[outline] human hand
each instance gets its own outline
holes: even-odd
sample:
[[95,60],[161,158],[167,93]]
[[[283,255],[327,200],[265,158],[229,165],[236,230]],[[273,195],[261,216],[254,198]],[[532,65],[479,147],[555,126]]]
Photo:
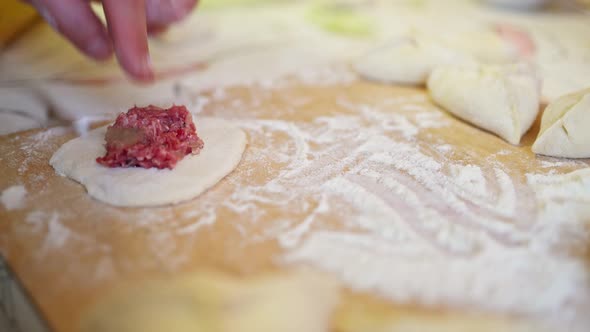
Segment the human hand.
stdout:
[[112,55],[113,49],[122,68],[134,79],[141,81],[150,81],[155,79],[150,60],[147,38],[148,33],[157,32],[163,30],[169,25],[181,19],[192,10],[198,0],[101,0],[106,18],[107,26],[106,28],[92,10],[88,0],[24,0],[34,7],[47,22],[86,55],[98,60],[106,59]]

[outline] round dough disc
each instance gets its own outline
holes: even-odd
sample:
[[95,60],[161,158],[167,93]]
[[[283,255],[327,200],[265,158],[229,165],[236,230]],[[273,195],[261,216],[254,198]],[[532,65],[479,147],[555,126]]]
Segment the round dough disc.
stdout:
[[246,134],[226,121],[213,118],[200,118],[195,121],[198,134],[206,144],[198,155],[190,155],[181,160],[173,170],[164,169],[124,168],[108,168],[97,163],[96,158],[105,154],[104,139],[107,126],[93,130],[86,135],[67,142],[56,151],[50,161],[57,173],[72,179],[84,185],[91,196],[103,202],[117,206],[131,207],[173,204],[193,199],[217,183],[236,168],[241,159],[247,143]]

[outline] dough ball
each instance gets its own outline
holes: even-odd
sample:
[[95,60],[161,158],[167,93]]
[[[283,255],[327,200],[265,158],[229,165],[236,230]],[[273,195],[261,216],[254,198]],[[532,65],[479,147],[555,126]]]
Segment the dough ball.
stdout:
[[96,158],[105,155],[104,142],[106,127],[99,128],[90,132],[86,135],[67,142],[56,151],[49,162],[59,174],[68,177],[84,185],[93,198],[112,205],[125,207],[154,206],[173,204],[193,199],[216,184],[235,169],[241,160],[247,142],[245,132],[223,120],[212,118],[200,118],[195,120],[198,134],[206,144],[198,155],[188,155],[177,164],[174,169],[108,168],[97,163]]
[[536,72],[531,66],[524,64],[514,65],[489,65],[443,66],[434,70],[428,81],[428,89],[433,100],[448,111],[458,117],[479,127],[496,134],[512,144],[518,144],[523,134],[527,132],[535,120],[539,110],[541,84]]
[[549,104],[544,112],[541,124],[541,129],[539,135],[532,148],[534,153],[556,157],[575,158],[590,158],[590,89],[586,89],[581,91],[561,97]]
[[384,83],[393,83],[413,85],[422,85],[426,83],[427,79],[431,72],[436,66],[448,64],[469,63],[473,61],[470,57],[446,47],[431,40],[423,38],[411,37],[403,37],[370,52],[358,60],[354,66],[359,75],[368,80]]

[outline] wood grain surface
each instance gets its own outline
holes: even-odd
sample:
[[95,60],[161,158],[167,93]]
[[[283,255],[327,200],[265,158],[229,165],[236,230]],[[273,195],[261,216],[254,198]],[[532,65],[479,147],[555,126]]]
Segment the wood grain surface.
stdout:
[[17,0],[5,0],[0,3],[0,49],[15,38],[34,22],[38,19],[35,11],[29,6]]
[[[228,203],[238,188],[262,186],[286,166],[282,160],[271,158],[275,149],[295,154],[293,138],[280,130],[261,133],[245,126],[250,141],[244,157],[237,169],[213,188],[192,201],[175,206],[137,209],[112,207],[91,199],[80,184],[55,174],[47,161],[61,144],[76,136],[72,130],[65,128],[30,131],[0,138],[0,189],[22,184],[28,191],[24,207],[8,211],[0,206],[0,251],[56,332],[75,332],[82,314],[114,287],[151,278],[173,277],[201,269],[214,269],[242,279],[285,268],[279,259],[286,250],[267,232],[287,217],[303,220],[312,208],[318,205],[317,197],[303,195],[284,207],[259,202],[248,208],[258,212],[254,221],[251,212],[228,208]],[[289,79],[271,88],[255,85],[229,88],[219,97],[214,91],[193,98],[208,98],[202,114],[231,119],[237,123],[257,120],[304,126],[313,124],[319,118],[354,115],[355,111],[341,102],[344,97],[348,103],[375,106],[386,100],[407,100],[377,112],[399,113],[412,122],[416,118],[403,105],[423,106],[422,113],[429,113],[447,125],[422,129],[409,141],[443,164],[469,162],[485,168],[491,155],[515,183],[525,184],[527,173],[566,173],[588,167],[590,160],[560,161],[533,155],[530,149],[538,130],[538,122],[524,138],[521,146],[511,146],[495,136],[463,123],[432,105],[423,90],[385,86],[356,81],[312,85]],[[369,292],[353,292],[342,285],[344,301],[334,319],[334,331],[380,331],[396,321],[403,321],[425,331],[525,331],[517,318],[446,307],[424,308],[419,305],[396,305]],[[344,227],[338,210],[329,212],[310,230],[337,229]],[[581,261],[587,260],[585,248],[576,243],[567,251]],[[432,147],[442,143],[452,146],[452,153],[441,155]],[[516,186],[517,197],[532,195],[525,186]],[[508,219],[510,223],[533,222],[519,219],[530,215],[520,214]],[[394,139],[405,139],[402,133],[393,130],[384,134]],[[336,174],[346,173],[358,160],[349,165],[332,171]],[[344,155],[324,162],[336,163],[348,153],[343,149]],[[322,171],[321,163],[317,163],[317,172]],[[281,200],[281,194],[277,193],[274,199]]]

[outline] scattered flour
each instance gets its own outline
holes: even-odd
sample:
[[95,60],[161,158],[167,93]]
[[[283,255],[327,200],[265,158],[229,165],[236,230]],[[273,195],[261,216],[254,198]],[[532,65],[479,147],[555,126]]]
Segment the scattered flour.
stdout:
[[483,175],[481,168],[477,166],[473,165],[460,166],[458,165],[452,165],[450,168],[454,181],[467,190],[471,193],[480,196],[485,196],[487,192],[486,180]]
[[[572,243],[587,247],[590,215],[590,175],[587,169],[566,175],[529,173],[524,180],[513,177],[502,163],[474,164],[470,159],[458,164],[446,158],[452,154],[455,161],[462,154],[443,142],[430,146],[421,145],[415,137],[424,129],[445,126],[445,120],[422,104],[428,97],[418,94],[412,97],[384,99],[377,106],[341,100],[356,115],[320,117],[308,124],[270,119],[243,119],[237,123],[249,132],[251,142],[265,142],[264,147],[251,146],[244,157],[243,166],[256,165],[244,175],[264,172],[264,180],[236,187],[230,197],[204,197],[180,215],[168,209],[158,210],[159,214],[141,211],[122,214],[112,209],[101,211],[119,221],[118,229],[135,234],[158,233],[164,228],[189,239],[206,226],[216,223],[219,210],[231,211],[236,217],[235,222],[225,222],[250,242],[276,240],[285,249],[284,262],[310,264],[334,273],[351,288],[374,293],[392,301],[430,306],[449,306],[544,318],[555,322],[561,331],[586,332],[590,323],[590,286],[588,268],[583,266],[580,259],[567,254]],[[75,244],[80,249],[66,253],[72,264],[60,273],[67,288],[75,277],[89,284],[91,275],[107,279],[121,270],[180,268],[191,249],[176,249],[169,234],[152,236],[152,252],[159,255],[156,263],[133,260],[112,262],[109,249],[95,239],[84,237],[61,222],[61,217],[53,212],[34,211],[29,214],[27,231],[47,237],[39,259],[46,259],[53,253],[63,260],[61,246]],[[260,73],[259,66],[247,66],[251,61],[226,61],[208,72],[197,74],[185,83],[196,92],[195,87],[229,85],[237,82],[235,73],[248,69]],[[557,54],[577,49],[584,34],[556,33],[565,31],[544,20],[530,20],[525,26],[544,25],[558,43],[545,48],[545,61],[552,64],[563,61]],[[18,170],[22,177],[39,158],[38,152],[57,131],[48,130],[22,143],[21,149],[28,157]],[[338,74],[328,70],[314,72],[304,70],[297,77],[307,83],[328,84],[351,80],[349,73]],[[465,13],[444,1],[427,1],[422,7],[429,10],[433,18],[442,16],[439,11]],[[256,109],[255,102],[235,99],[225,112],[226,117],[242,118],[241,109]],[[199,113],[211,100],[181,93],[179,99]],[[291,59],[296,63],[309,56],[289,49],[283,53],[272,52],[268,59]],[[398,11],[403,14],[398,21],[385,14],[387,26],[407,27],[415,24],[406,11]],[[561,166],[581,167],[579,162],[539,160],[537,165],[549,169]],[[233,29],[226,19],[211,21],[241,36],[255,36],[252,29]],[[281,29],[264,29],[272,36],[257,39],[288,40]],[[269,219],[261,205],[275,211],[272,227],[260,221]],[[304,34],[302,46],[324,54],[324,47],[309,47],[309,37]],[[277,81],[261,81],[262,87],[277,88]],[[127,103],[130,89],[123,89],[118,92]],[[215,91],[212,99],[223,99],[224,91]],[[387,112],[403,104],[402,113]],[[441,20],[432,20],[431,25],[438,30]],[[250,20],[266,27],[270,26],[266,21]],[[506,149],[496,155],[508,155],[515,152]],[[52,71],[63,69],[59,66],[45,66]],[[285,17],[272,15],[274,21],[280,22]],[[328,217],[326,211],[336,211],[336,216]],[[227,74],[216,77],[222,67]],[[423,12],[412,10],[424,20]],[[58,297],[60,288],[52,284]],[[331,224],[339,223],[337,232]],[[195,47],[206,51],[212,47]],[[99,257],[94,262],[87,257]]]
[[[265,119],[241,119],[239,125],[248,132],[251,142],[266,142],[262,148],[253,143],[244,157],[243,165],[253,165],[268,172],[263,182],[238,186],[222,206],[240,215],[243,222],[233,226],[251,243],[275,239],[286,250],[282,260],[285,264],[310,264],[333,273],[353,289],[370,292],[399,303],[408,303],[436,307],[447,306],[477,311],[490,311],[536,318],[581,332],[589,322],[585,314],[590,308],[590,287],[588,271],[581,259],[567,254],[568,245],[587,239],[581,207],[552,206],[553,212],[536,207],[547,203],[552,189],[509,174],[509,167],[493,158],[477,165],[468,155],[443,142],[425,143],[416,138],[424,129],[444,127],[450,121],[423,103],[423,97],[406,97],[363,103],[342,96],[337,99],[338,105],[352,111],[347,114],[318,117],[310,122],[295,122]],[[563,190],[567,200],[586,198],[590,189],[580,186]],[[259,222],[267,217],[260,205],[274,211],[272,226],[256,227]],[[254,107],[261,102],[240,101],[241,107]],[[302,201],[300,197],[313,197],[312,202]],[[335,222],[340,225],[337,232],[330,225]],[[578,177],[590,178],[585,172]],[[562,215],[557,220],[551,214]],[[400,111],[399,104],[407,105]]]
[[44,237],[44,241],[40,251],[41,253],[61,248],[65,245],[69,238],[73,236],[72,231],[68,228],[61,224],[59,214],[54,212],[49,217],[46,221],[47,223],[47,232]]
[[580,202],[590,202],[590,168],[586,168],[563,175],[550,175],[550,176],[539,174],[527,174],[528,183],[532,185],[536,189],[535,191],[539,197],[543,202],[558,200],[568,200]]
[[5,210],[11,210],[18,209],[24,206],[25,200],[27,193],[27,191],[25,187],[21,185],[15,185],[17,186],[12,186],[2,191],[0,196],[0,200],[4,206]]
[[[588,271],[580,258],[566,255],[568,245],[585,238],[583,207],[577,206],[565,213],[564,206],[553,207],[553,212],[536,208],[547,203],[549,193],[540,196],[544,188],[507,173],[509,167],[494,159],[478,165],[467,161],[460,163],[462,153],[441,141],[435,145],[423,144],[415,138],[425,129],[445,126],[448,120],[440,118],[437,111],[421,105],[419,98],[414,103],[393,98],[377,105],[353,102],[341,96],[337,104],[350,110],[352,114],[316,118],[312,123],[297,123],[275,120],[243,120],[241,124],[254,140],[261,139],[272,143],[263,149],[252,147],[246,157],[247,161],[257,161],[261,167],[270,160],[283,165],[264,182],[238,188],[224,206],[245,214],[245,219],[254,224],[262,218],[256,207],[262,204],[283,211],[300,211],[293,214],[277,216],[273,226],[255,234],[246,227],[244,236],[255,241],[274,238],[286,250],[282,262],[290,264],[310,264],[334,273],[353,289],[371,292],[399,303],[411,303],[435,307],[448,306],[478,311],[488,311],[527,316],[582,332],[589,322],[585,314],[590,308],[590,288]],[[590,189],[579,185],[577,189],[564,189],[571,194],[564,200],[585,199]],[[313,205],[307,207],[297,198],[306,195],[315,197]],[[410,103],[404,111],[388,112],[389,106]],[[286,135],[290,139],[287,145],[272,138]],[[328,225],[336,221],[342,226],[337,231]],[[562,213],[557,220],[552,213]],[[590,179],[590,175],[582,174],[581,178]]]
[[[54,235],[44,248],[50,253],[57,246],[74,243],[103,252],[89,271],[100,271],[103,276],[121,269],[164,268],[172,271],[182,269],[189,260],[191,247],[180,248],[170,239],[182,237],[187,244],[204,227],[217,223],[221,211],[234,217],[233,222],[223,222],[242,236],[246,245],[266,241],[276,241],[285,251],[280,261],[286,264],[310,264],[333,273],[353,289],[370,292],[399,303],[409,303],[437,308],[442,306],[538,318],[578,332],[589,325],[590,287],[588,270],[579,258],[567,254],[570,243],[588,243],[588,229],[583,222],[589,220],[590,174],[582,170],[568,175],[529,174],[526,178],[513,177],[509,172],[509,167],[493,159],[477,164],[467,154],[442,141],[426,142],[418,137],[425,129],[445,127],[451,121],[424,103],[427,98],[419,95],[367,102],[338,97],[337,104],[351,111],[304,121],[278,120],[291,114],[294,109],[276,109],[271,117],[244,117],[240,110],[255,110],[264,101],[248,96],[231,101],[236,105],[219,111],[219,117],[240,119],[234,122],[247,132],[251,143],[242,160],[239,177],[228,176],[227,182],[231,189],[229,196],[205,195],[180,213],[175,209],[162,208],[157,212],[129,211],[122,214],[111,208],[102,212],[115,216],[121,230],[134,233],[141,228],[150,240],[149,250],[155,261],[109,262],[109,248],[104,248],[94,239],[82,237],[74,229],[54,223],[51,214],[45,216],[40,233]],[[315,74],[304,72],[305,80],[331,83],[329,71]],[[305,100],[291,99],[292,105],[305,105]],[[226,93],[216,92],[213,99],[223,99]],[[347,80],[346,74],[333,79]],[[34,148],[33,142],[28,142],[26,148]],[[398,105],[407,105],[400,111]]]
[[113,116],[104,115],[100,116],[83,116],[73,121],[72,125],[74,129],[79,136],[85,136],[89,131],[92,124],[101,121],[105,121],[113,118],[111,117]]
[[70,130],[68,127],[54,127],[41,131],[36,134],[22,140],[20,147],[21,151],[25,153],[26,157],[18,169],[18,172],[21,176],[29,170],[29,164],[36,162],[41,163],[42,158],[40,152],[49,145],[55,143],[52,142],[52,138],[63,136]]

